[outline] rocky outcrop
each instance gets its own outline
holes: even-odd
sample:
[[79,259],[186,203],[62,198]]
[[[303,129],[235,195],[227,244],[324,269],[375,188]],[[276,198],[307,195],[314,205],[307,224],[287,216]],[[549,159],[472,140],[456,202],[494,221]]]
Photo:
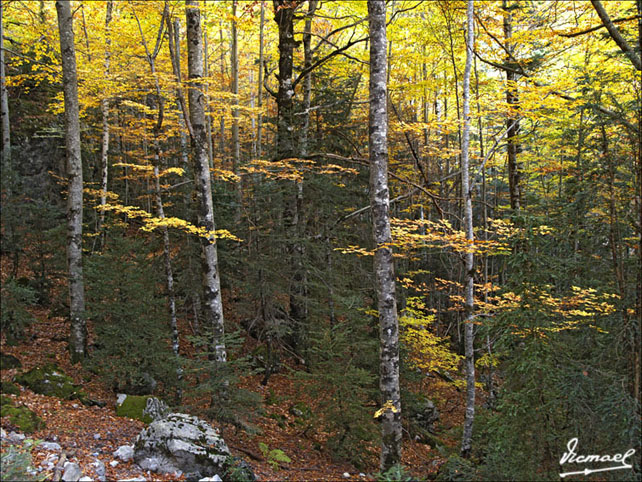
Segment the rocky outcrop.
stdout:
[[226,444],[217,431],[204,421],[196,417],[179,413],[171,413],[164,418],[153,422],[139,434],[135,444],[134,460],[142,469],[163,473],[184,473],[188,479],[198,480],[204,477],[221,476],[225,473],[230,452]]

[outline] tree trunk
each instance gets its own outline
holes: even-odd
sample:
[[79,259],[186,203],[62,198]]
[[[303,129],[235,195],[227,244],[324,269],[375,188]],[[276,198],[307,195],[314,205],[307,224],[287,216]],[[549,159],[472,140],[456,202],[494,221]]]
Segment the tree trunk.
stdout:
[[[225,49],[223,48],[224,42],[223,26],[222,25],[222,20],[219,26],[220,48],[220,66],[221,82],[225,82],[224,81],[226,75],[225,60]],[[226,159],[225,152],[226,152],[225,145],[225,113],[221,113],[220,120],[220,127],[219,148],[220,154],[222,159]]]
[[387,138],[388,124],[387,105],[386,10],[385,3],[377,0],[368,0],[370,42],[370,104],[369,127],[370,177],[370,191],[373,221],[373,231],[376,248],[374,264],[380,328],[380,388],[383,404],[393,408],[386,409],[382,417],[382,435],[381,472],[386,471],[401,461],[401,443],[402,437],[400,392],[399,385],[399,330],[396,305],[394,265],[390,244],[392,240],[390,224],[388,178],[388,153]]
[[637,70],[642,72],[642,59],[641,54],[638,50],[637,54],[634,49],[630,46],[626,40],[621,34],[619,30],[611,20],[608,14],[599,0],[590,0],[594,8],[611,37],[621,50],[626,55]]
[[[521,177],[520,168],[517,159],[517,155],[519,152],[519,144],[516,138],[519,134],[520,127],[518,117],[515,111],[518,109],[519,101],[516,84],[517,76],[513,69],[505,69],[507,81],[506,92],[506,98],[509,109],[510,109],[506,123],[507,125],[507,156],[510,204],[513,211],[520,211],[522,202]],[[510,65],[513,61],[512,57],[514,50],[514,46],[512,42],[512,14],[507,0],[502,0],[502,7],[506,13],[504,17],[503,25],[506,48],[509,54],[505,62]]]
[[[471,451],[472,441],[472,432],[475,409],[475,381],[473,316],[474,302],[474,253],[469,249],[465,254],[465,306],[466,316],[464,333],[465,345],[466,393],[466,407],[461,451],[462,457],[468,457]],[[474,27],[473,18],[474,0],[467,0],[467,50],[463,84],[463,108],[464,126],[462,140],[461,167],[462,177],[462,192],[464,196],[464,226],[467,240],[473,247],[474,238],[473,227],[472,194],[471,184],[469,178],[469,144],[471,123],[470,118],[470,80],[474,43]]]
[[[101,192],[100,205],[105,206],[107,201],[108,177],[108,156],[110,135],[109,128],[109,100],[106,92],[102,92],[104,96],[101,102],[102,128],[101,155]],[[110,67],[111,47],[111,40],[110,23],[112,18],[113,0],[107,1],[105,21],[105,30],[106,32],[105,43],[104,66],[105,78],[109,78]],[[103,249],[105,244],[105,234],[103,230],[105,216],[105,212],[102,208],[100,211],[97,230],[100,236],[100,249]]]
[[299,2],[293,2],[286,0],[273,0],[275,13],[274,17],[278,27],[279,41],[278,45],[279,55],[279,65],[277,103],[278,108],[277,119],[277,160],[295,157],[295,130],[293,124],[293,106],[294,90],[292,77],[293,73],[293,54],[295,45],[293,21],[295,10]]
[[[237,0],[233,0],[232,5],[232,17],[231,30],[232,34],[231,45],[231,92],[233,96],[232,118],[233,170],[236,175],[240,176],[240,151],[239,128],[239,111],[238,107],[239,103],[239,71],[238,48],[238,39],[236,15],[237,13]],[[235,225],[239,223],[241,218],[242,202],[242,185],[240,179],[235,186],[235,199],[236,205],[234,209],[234,219]]]
[[259,112],[257,122],[257,155],[260,160],[262,157],[262,112],[261,112],[263,104],[263,79],[264,57],[264,18],[265,6],[263,1],[261,1],[260,16],[259,48],[258,84],[257,104]]
[[56,1],[62,62],[65,115],[65,127],[68,185],[67,216],[67,256],[69,277],[71,336],[69,346],[72,363],[76,363],[86,356],[87,342],[87,331],[85,317],[84,282],[83,278],[82,255],[83,190],[83,181],[80,134],[78,91],[73,25],[69,1]]
[[[279,40],[279,68],[278,81],[279,85],[276,99],[277,105],[277,138],[276,161],[298,156],[297,141],[297,132],[294,128],[294,111],[293,58],[295,45],[293,20],[295,12],[302,2],[298,0],[294,2],[287,0],[273,0],[275,20],[278,26]],[[295,182],[295,192],[291,193],[288,186],[284,201],[283,224],[288,233],[288,239],[285,250],[291,261],[289,313],[293,323],[292,347],[299,355],[303,342],[307,315],[306,300],[305,273],[303,272],[301,235],[302,217],[303,186],[301,182]]]
[[[301,129],[300,146],[301,157],[305,158],[308,154],[309,148],[309,137],[310,115],[311,100],[312,80],[312,73],[308,72],[305,76],[303,84],[303,124]],[[304,55],[304,69],[309,69],[312,64],[311,39],[311,33],[312,17],[317,7],[317,0],[310,0],[308,10],[306,17],[303,37]]]
[[[213,144],[212,140],[211,117],[209,114],[211,114],[209,90],[209,80],[205,87],[205,95],[206,108],[208,115],[206,115],[206,124],[208,156],[208,160],[210,168],[213,168]],[[204,73],[206,78],[209,78],[209,58],[208,37],[207,30],[206,27],[203,31],[204,53]],[[204,21],[206,25],[206,18],[204,12]]]
[[[159,219],[165,219],[164,208],[160,183],[160,166],[162,154],[162,150],[160,142],[164,117],[164,102],[156,69],[155,59],[160,49],[156,48],[152,54],[149,49],[138,18],[136,17],[139,27],[142,43],[144,47],[152,76],[154,80],[158,110],[156,122],[153,129],[154,159],[153,173],[154,177],[154,199],[156,206],[156,214]],[[168,226],[164,225],[161,229],[163,241],[163,256],[165,271],[168,302],[168,308],[170,319],[170,328],[172,332],[172,347],[174,355],[178,362],[179,354],[179,336],[177,324],[176,307],[174,285],[174,278],[171,260],[171,249]],[[166,2],[157,37],[157,46],[159,46],[163,34],[164,24],[170,25],[169,21],[165,22],[169,17],[169,10]],[[182,381],[182,370],[179,365],[177,369],[177,386]],[[179,403],[183,392],[178,386],[176,394],[176,402]],[[168,31],[170,39],[173,32]]]
[[2,127],[2,155],[3,165],[7,165],[10,161],[11,146],[10,145],[10,123],[9,112],[8,95],[6,83],[6,75],[4,53],[4,48],[3,5],[0,5],[0,85],[1,89],[0,100],[0,104]]
[[211,179],[206,148],[206,127],[202,77],[203,72],[202,40],[199,4],[198,0],[186,0],[186,19],[187,23],[189,88],[188,92],[189,116],[193,134],[192,145],[194,156],[196,186],[199,206],[198,211],[199,225],[207,230],[207,236],[201,236],[203,272],[203,300],[206,323],[211,330],[213,347],[216,360],[221,363],[226,361],[226,349],[223,341],[224,331],[224,322],[218,265],[214,215],[211,187]]
[[181,111],[178,117],[180,132],[181,158],[183,167],[187,172],[189,160],[188,157],[187,138],[185,131],[185,127],[191,136],[191,125],[188,118],[185,100],[182,87],[181,59],[180,46],[180,21],[177,17],[172,23],[168,15],[166,19],[169,37],[168,42],[170,53],[170,57],[175,78],[177,83],[176,96],[177,102]]

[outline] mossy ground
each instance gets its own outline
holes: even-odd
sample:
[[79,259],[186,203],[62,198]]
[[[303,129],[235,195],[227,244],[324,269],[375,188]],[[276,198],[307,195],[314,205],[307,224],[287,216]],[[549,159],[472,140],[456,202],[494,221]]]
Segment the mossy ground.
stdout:
[[41,367],[36,367],[29,371],[14,377],[16,382],[30,389],[36,393],[68,400],[73,399],[77,399],[84,403],[87,397],[85,393],[77,386],[73,383],[73,379],[63,373],[56,365],[50,364]]
[[121,405],[117,406],[116,413],[119,416],[140,420],[148,424],[152,422],[151,416],[142,413],[146,407],[148,399],[154,397],[146,396],[142,396],[128,395]]
[[23,406],[18,407],[13,405],[13,400],[4,395],[0,397],[0,408],[2,417],[8,417],[11,424],[15,425],[21,432],[30,433],[45,427],[44,421],[28,408]]
[[2,353],[4,354],[0,354],[0,366],[2,369],[21,368],[21,363],[18,358],[17,358],[12,355]]
[[20,393],[20,389],[15,384],[8,382],[2,381],[0,385],[0,391],[1,393],[7,395],[5,394],[19,395]]

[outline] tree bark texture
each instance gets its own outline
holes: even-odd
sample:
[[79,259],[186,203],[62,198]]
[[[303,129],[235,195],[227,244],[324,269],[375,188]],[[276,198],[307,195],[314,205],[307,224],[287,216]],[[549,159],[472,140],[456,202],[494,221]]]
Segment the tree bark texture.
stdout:
[[[312,73],[308,72],[305,76],[303,83],[303,124],[301,129],[300,144],[300,149],[301,157],[305,158],[308,154],[309,148],[309,137],[310,115],[312,84]],[[312,17],[317,7],[317,0],[310,0],[305,22],[303,38],[304,54],[304,69],[310,69],[312,62],[311,40],[312,36],[311,30],[312,24]]]
[[214,215],[211,187],[211,179],[207,154],[205,108],[205,101],[203,91],[203,62],[202,39],[199,2],[195,0],[186,0],[186,9],[189,89],[188,93],[189,117],[193,133],[192,145],[193,149],[195,177],[198,201],[198,217],[199,225],[208,231],[207,237],[201,236],[203,275],[203,300],[206,323],[211,330],[215,357],[218,362],[226,362],[226,349],[223,342],[224,330],[224,322],[218,265]]
[[263,1],[261,1],[260,11],[259,56],[257,94],[257,103],[259,111],[257,121],[257,155],[260,160],[262,157],[262,145],[263,141],[262,136],[262,126],[263,120],[261,111],[263,104],[263,79],[264,57],[264,35],[265,13],[265,6]]
[[[507,156],[510,204],[513,211],[520,211],[522,196],[520,167],[517,160],[517,156],[519,152],[519,144],[516,138],[519,134],[520,127],[518,117],[515,111],[519,108],[519,100],[516,83],[517,79],[517,75],[513,69],[505,69],[507,81],[506,92],[506,99],[510,111],[506,121],[507,127]],[[507,64],[511,62],[514,49],[512,42],[512,15],[507,0],[502,0],[502,7],[505,12],[503,25],[506,48],[510,54],[506,60]]]
[[289,0],[273,0],[274,8],[274,17],[278,27],[279,41],[278,45],[279,55],[279,65],[277,103],[278,108],[277,119],[277,160],[295,157],[296,134],[293,124],[294,93],[293,80],[293,54],[296,43],[294,37],[294,29],[293,22],[295,10],[300,2],[293,2]]
[[8,93],[6,83],[6,77],[4,49],[3,5],[0,5],[0,86],[1,90],[0,95],[0,105],[2,128],[2,159],[3,163],[9,163],[11,150],[10,139],[10,121],[9,114]]
[[392,240],[390,224],[388,176],[388,148],[387,144],[388,126],[387,104],[386,9],[385,3],[377,0],[368,0],[370,43],[370,85],[369,142],[370,168],[370,193],[372,210],[374,239],[376,247],[374,265],[380,327],[380,388],[383,404],[392,404],[393,409],[386,410],[382,417],[382,436],[381,471],[386,471],[401,461],[401,445],[402,437],[400,392],[399,387],[399,331],[395,293],[395,278],[392,251],[390,244]]
[[[240,150],[239,127],[239,69],[238,46],[238,39],[236,15],[237,15],[237,0],[233,0],[232,5],[232,14],[231,31],[232,35],[231,44],[231,92],[234,96],[232,110],[232,126],[233,170],[235,174],[240,176]],[[241,221],[242,200],[242,184],[240,180],[235,184],[235,199],[236,205],[234,211],[234,219],[236,225]]]
[[[109,170],[108,165],[108,156],[110,136],[109,125],[109,101],[107,92],[103,92],[104,97],[101,101],[102,128],[101,151],[101,192],[100,205],[105,207],[107,199],[108,179]],[[110,24],[112,17],[113,5],[113,1],[109,0],[106,5],[105,26],[106,35],[105,40],[104,69],[105,77],[109,78],[110,67],[111,47]],[[105,215],[105,210],[100,210],[97,229],[100,234],[100,248],[103,249],[105,242],[105,238],[103,230]]]
[[[474,305],[474,253],[469,249],[465,254],[465,306],[466,316],[464,332],[466,383],[466,406],[461,450],[462,456],[466,457],[470,455],[472,444],[472,433],[475,410],[475,380],[473,315]],[[461,170],[462,176],[462,192],[464,196],[464,225],[466,237],[471,247],[474,240],[473,225],[472,192],[469,176],[470,116],[470,80],[474,43],[474,0],[467,0],[467,50],[463,84],[463,107],[464,125],[462,139]]]
[[600,19],[611,37],[621,50],[629,59],[638,71],[642,71],[642,53],[639,52],[636,54],[635,50],[631,47],[610,18],[603,6],[600,0],[591,0],[591,2]]
[[70,313],[71,329],[69,346],[72,362],[76,363],[86,356],[87,342],[87,331],[85,317],[85,307],[82,256],[83,189],[80,130],[76,60],[74,42],[73,22],[69,1],[56,1],[62,62],[65,115],[65,130],[68,184],[67,215],[67,246],[68,278],[70,298]]

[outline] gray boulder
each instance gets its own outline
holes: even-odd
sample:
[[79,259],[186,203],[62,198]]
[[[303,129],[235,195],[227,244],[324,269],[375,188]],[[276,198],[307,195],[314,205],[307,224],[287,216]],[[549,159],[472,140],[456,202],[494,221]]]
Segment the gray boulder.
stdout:
[[97,459],[95,459],[95,460],[91,465],[93,468],[97,476],[99,481],[102,482],[106,481],[106,469],[104,464],[101,460]]
[[74,463],[67,462],[64,467],[64,472],[62,476],[62,482],[76,482],[83,476],[82,471],[78,464]]
[[113,452],[113,455],[119,459],[124,462],[128,462],[130,460],[134,457],[134,450],[132,446],[124,445],[119,447],[116,451]]
[[145,429],[139,435],[134,446],[134,460],[142,469],[163,473],[175,473],[179,472],[197,475],[197,479],[224,473],[230,452],[226,444],[217,431],[204,421],[196,417],[179,413],[171,413],[164,418],[153,422]]
[[163,418],[169,413],[169,409],[168,405],[161,400],[155,397],[151,397],[147,399],[145,408],[143,411],[143,416],[147,415],[153,420],[158,420]]
[[61,447],[58,443],[45,441],[46,442],[41,442],[38,446],[39,450],[40,449],[51,451],[61,451]]

